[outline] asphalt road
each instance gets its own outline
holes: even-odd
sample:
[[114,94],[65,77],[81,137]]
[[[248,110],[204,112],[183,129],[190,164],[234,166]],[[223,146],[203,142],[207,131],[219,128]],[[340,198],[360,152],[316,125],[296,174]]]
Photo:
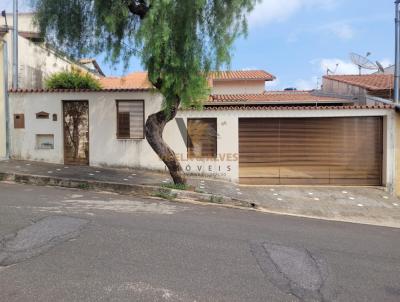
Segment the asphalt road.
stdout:
[[7,184],[0,184],[0,301],[212,301],[400,301],[400,229],[395,229],[264,214],[257,212],[136,198],[75,190]]

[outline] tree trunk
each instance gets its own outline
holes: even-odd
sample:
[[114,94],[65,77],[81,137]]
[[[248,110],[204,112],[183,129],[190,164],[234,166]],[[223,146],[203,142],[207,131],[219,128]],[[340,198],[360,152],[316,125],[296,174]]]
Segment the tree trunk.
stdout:
[[171,112],[167,113],[163,110],[153,114],[149,116],[146,122],[146,138],[152,148],[157,154],[161,160],[165,163],[175,184],[186,184],[186,180],[181,166],[173,150],[167,145],[163,139],[163,132],[166,124],[173,119],[174,119],[177,113],[180,102],[180,99],[177,97],[171,109]]

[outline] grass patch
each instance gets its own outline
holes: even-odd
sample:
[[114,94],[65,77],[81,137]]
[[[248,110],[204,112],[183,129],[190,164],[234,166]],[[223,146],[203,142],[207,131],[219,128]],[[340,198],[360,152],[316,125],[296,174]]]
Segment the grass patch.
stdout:
[[190,187],[186,184],[182,184],[168,183],[164,183],[166,184],[162,184],[162,187],[171,189],[182,190],[188,190],[189,188]]
[[221,204],[223,201],[223,197],[214,195],[211,195],[209,199],[210,202],[212,203],[216,203]]
[[88,190],[89,188],[89,184],[85,183],[80,183],[78,186],[78,188],[84,190]]
[[177,196],[177,194],[172,192],[168,189],[160,189],[159,191],[154,194],[154,196],[164,199],[169,200],[174,200]]

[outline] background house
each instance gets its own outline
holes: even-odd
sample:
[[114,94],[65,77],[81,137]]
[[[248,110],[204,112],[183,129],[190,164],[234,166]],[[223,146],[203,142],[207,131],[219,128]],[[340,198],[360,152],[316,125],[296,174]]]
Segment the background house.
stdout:
[[394,79],[393,74],[372,74],[368,75],[329,75],[323,77],[322,93],[345,97],[349,97],[361,104],[368,104],[374,101],[374,97],[381,98],[389,100],[393,100],[393,89]]

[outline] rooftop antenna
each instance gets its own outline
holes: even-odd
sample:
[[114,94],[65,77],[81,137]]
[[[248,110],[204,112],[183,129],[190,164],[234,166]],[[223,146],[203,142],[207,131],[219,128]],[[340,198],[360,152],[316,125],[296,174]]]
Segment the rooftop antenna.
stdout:
[[332,75],[336,74],[339,64],[340,63],[337,63],[334,71],[333,71],[329,68],[327,68],[327,75],[332,74],[334,74]]
[[8,26],[7,18],[6,14],[6,10],[2,10],[4,11],[1,11],[1,15],[5,20],[5,30],[7,33],[9,29]]
[[376,64],[380,73],[384,74],[385,73],[385,69],[382,64],[378,61],[376,61]]
[[340,64],[338,63],[337,62],[334,73],[335,75]]
[[368,55],[369,56],[372,54],[369,52],[367,52],[366,56],[364,56],[354,53],[350,53],[350,58],[353,64],[355,64],[359,69],[359,75],[363,74],[362,73],[362,69],[372,70],[376,70],[379,69],[377,65],[368,59]]

